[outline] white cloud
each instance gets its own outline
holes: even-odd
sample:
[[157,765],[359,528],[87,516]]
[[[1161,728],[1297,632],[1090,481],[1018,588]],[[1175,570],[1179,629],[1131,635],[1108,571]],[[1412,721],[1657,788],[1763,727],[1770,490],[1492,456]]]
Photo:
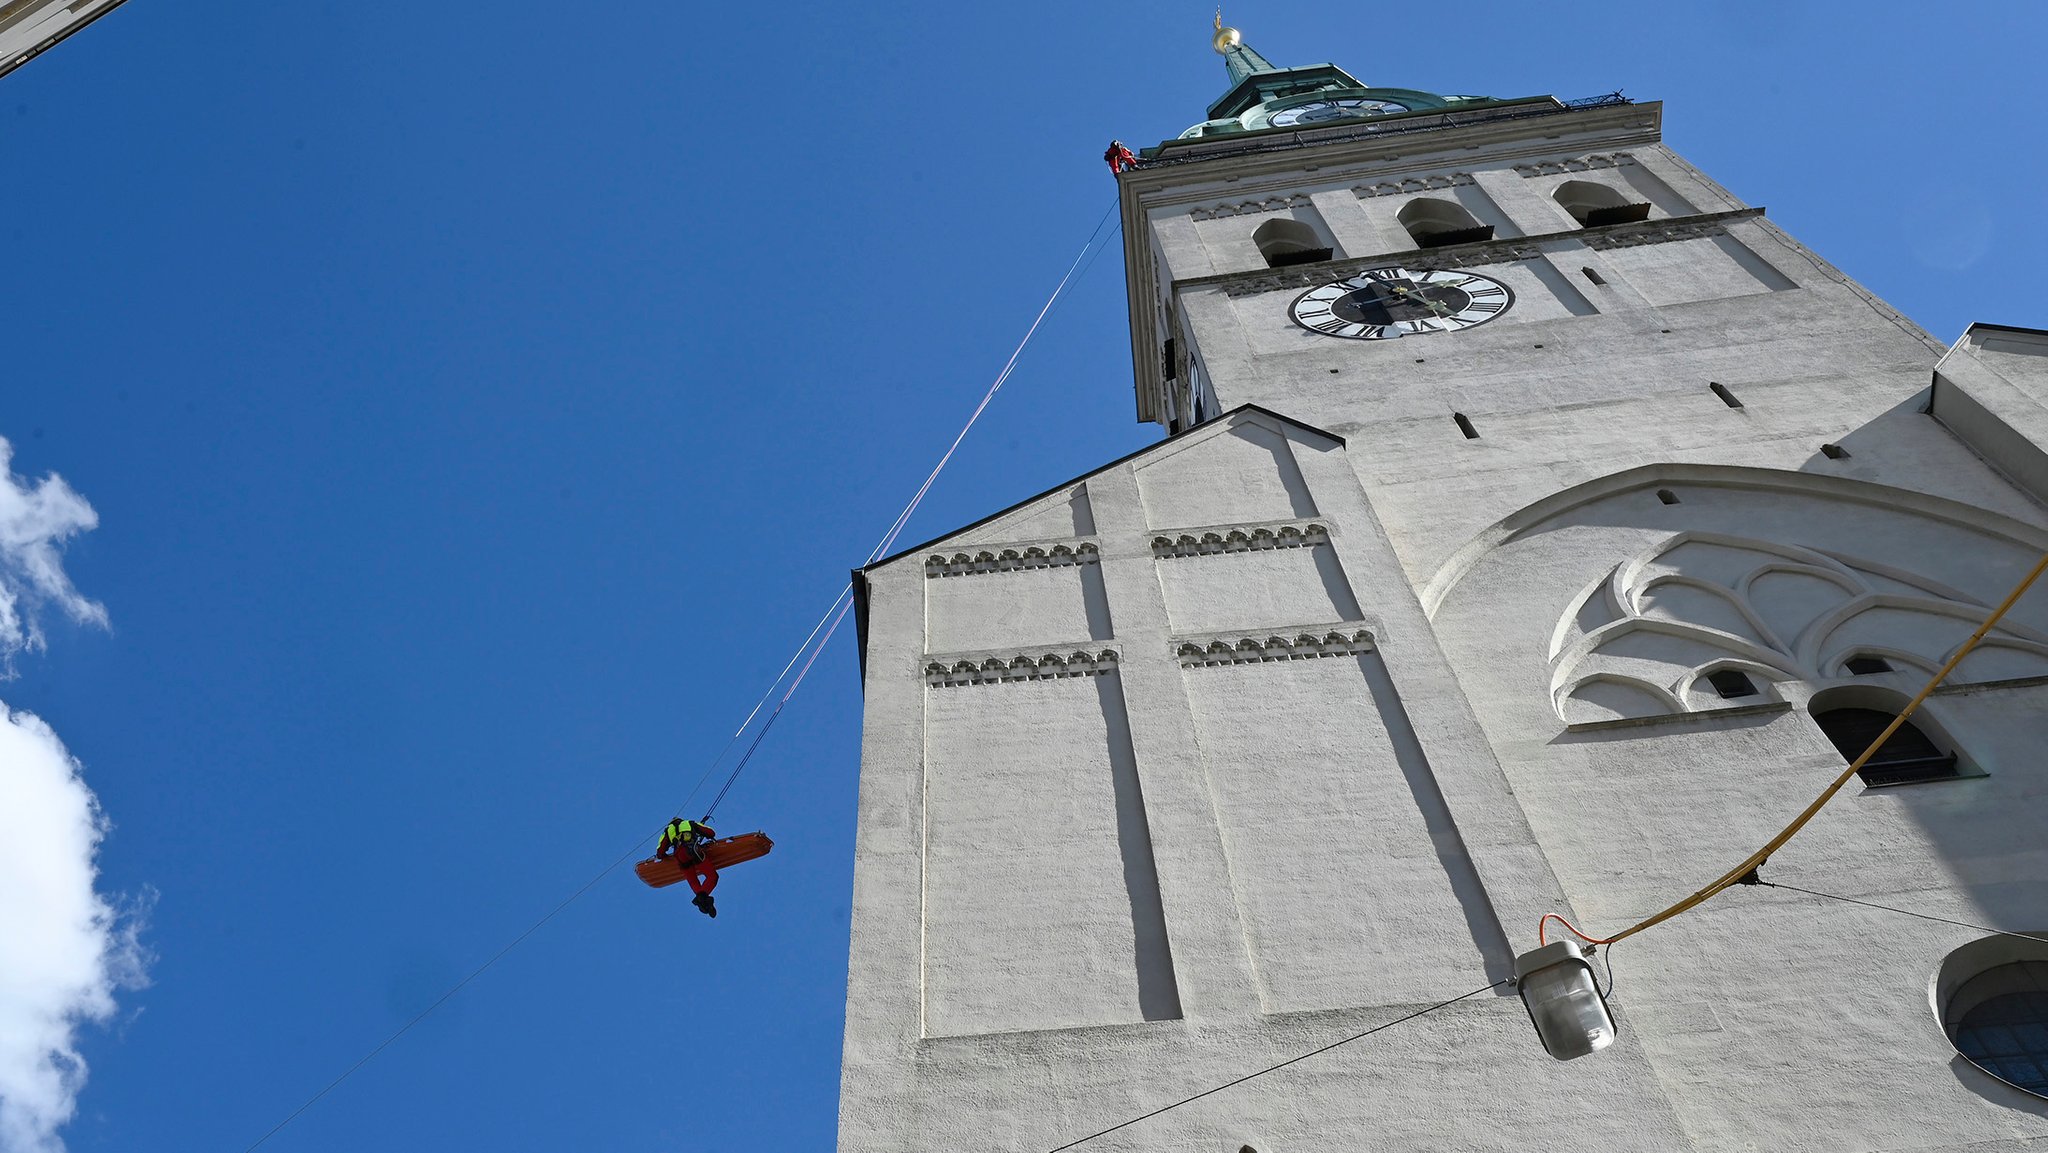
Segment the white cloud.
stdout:
[[55,733],[38,717],[0,707],[0,885],[0,1149],[10,1153],[42,1153],[63,1148],[55,1131],[71,1118],[86,1070],[76,1045],[78,1026],[111,1018],[116,988],[141,984],[144,956],[136,941],[140,909],[123,916],[95,891],[94,855],[107,827],[96,800]]
[[56,608],[79,623],[107,624],[105,608],[79,593],[63,570],[61,547],[72,535],[97,527],[97,513],[59,476],[52,473],[33,485],[12,473],[12,444],[0,436],[0,672],[11,675],[13,658],[25,649],[42,649],[46,641],[37,617],[45,607]]
[[[78,765],[46,722],[0,703],[0,1153],[53,1153],[63,1148],[56,1131],[72,1117],[87,1070],[77,1048],[80,1027],[112,1017],[117,989],[142,985],[145,955],[136,941],[144,909],[119,910],[96,890],[95,855],[109,827]],[[105,609],[78,593],[62,569],[60,547],[67,538],[97,524],[93,509],[56,475],[32,485],[12,474],[10,444],[0,438],[0,668],[25,649],[43,647],[39,614],[53,608],[80,622],[105,624]]]

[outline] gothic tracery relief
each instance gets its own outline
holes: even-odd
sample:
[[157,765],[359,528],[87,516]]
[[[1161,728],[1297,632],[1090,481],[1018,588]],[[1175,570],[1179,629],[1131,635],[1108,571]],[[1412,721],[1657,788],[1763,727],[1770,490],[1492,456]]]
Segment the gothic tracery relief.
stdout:
[[[1846,660],[1857,655],[1880,656],[1905,673],[1932,674],[1988,616],[1989,606],[1958,590],[1892,566],[1783,543],[1703,532],[1684,532],[1617,566],[1576,598],[1553,630],[1549,653],[1552,703],[1567,723],[1709,711],[1754,702],[1724,699],[1706,679],[1722,669],[1742,672],[1759,685],[1758,702],[1780,699],[1776,686],[1787,681],[1824,681],[1847,677]],[[1999,625],[1951,677],[1956,683],[2048,674],[2048,636],[2012,622]]]

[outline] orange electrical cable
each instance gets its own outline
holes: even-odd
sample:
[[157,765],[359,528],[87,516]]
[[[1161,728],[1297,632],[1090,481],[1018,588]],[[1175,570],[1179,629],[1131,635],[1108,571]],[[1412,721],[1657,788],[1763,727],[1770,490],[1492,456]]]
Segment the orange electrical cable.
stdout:
[[1832,799],[1962,661],[2048,568],[2048,555],[2044,555],[1981,625],[1879,735],[1811,804],[1763,847],[1705,887],[1686,898],[1612,936],[1598,939],[1583,933],[1558,914],[1547,913],[1538,921],[1539,944],[1545,943],[1545,928],[1553,918],[1589,944],[1604,945],[1619,941],[1694,908],[1747,876],[1795,835]]

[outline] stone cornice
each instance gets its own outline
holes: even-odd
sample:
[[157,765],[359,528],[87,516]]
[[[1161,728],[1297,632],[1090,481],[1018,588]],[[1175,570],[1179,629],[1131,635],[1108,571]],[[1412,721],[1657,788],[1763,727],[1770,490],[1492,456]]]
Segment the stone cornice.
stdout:
[[[1402,171],[1428,171],[1472,163],[1468,153],[1482,151],[1490,162],[1535,163],[1550,161],[1560,152],[1591,148],[1607,153],[1660,141],[1661,106],[1657,101],[1571,110],[1534,120],[1528,118],[1451,125],[1425,132],[1378,135],[1347,141],[1302,141],[1300,146],[1249,154],[1205,158],[1192,163],[1153,165],[1125,172],[1119,181],[1124,201],[1136,217],[1165,208],[1208,202],[1231,191],[1221,185],[1238,184],[1237,195],[1256,199],[1297,191],[1304,182],[1304,172],[1351,173],[1351,180],[1365,182],[1387,179]],[[1557,127],[1539,134],[1531,129],[1549,119]],[[1559,142],[1562,135],[1579,138],[1578,144]]]
[[1207,529],[1154,535],[1151,541],[1152,554],[1161,559],[1181,558],[1263,550],[1306,547],[1329,543],[1328,529],[1320,523],[1306,523]]
[[1341,280],[1370,268],[1394,266],[1421,269],[1475,267],[1536,258],[1550,245],[1580,243],[1596,250],[1665,242],[1721,234],[1729,223],[1761,216],[1765,209],[1756,207],[1723,212],[1632,222],[1400,252],[1365,258],[1351,258],[1272,269],[1263,269],[1190,278],[1174,282],[1173,291],[1219,286],[1231,297],[1295,288],[1306,288]]
[[1604,720],[1572,723],[1566,725],[1566,731],[1575,734],[1669,724],[1676,722],[1701,722],[1751,717],[1789,712],[1793,707],[1789,701],[1768,701],[1758,704],[1711,709],[1695,712],[1682,712],[1643,717],[1618,717]]
[[1176,645],[1176,656],[1183,667],[1203,667],[1338,657],[1369,651],[1374,647],[1374,638],[1369,630],[1353,625],[1334,627],[1325,626],[1289,635],[1268,631],[1218,635],[1205,639],[1186,639]]
[[951,553],[935,553],[925,559],[925,574],[929,579],[1099,563],[1098,546],[1089,540],[1071,543],[1064,542],[1041,545],[1018,545]]
[[927,684],[933,687],[958,687],[1107,675],[1117,670],[1118,654],[1114,649],[1091,650],[1062,648],[1055,650],[1034,650],[1003,654],[928,658],[923,670]]
[[[1727,230],[1727,219],[1707,219],[1694,217],[1672,220],[1640,222],[1625,229],[1584,238],[1587,246],[1598,251],[1725,235]],[[1762,210],[1740,210],[1739,212],[1714,214],[1723,218],[1757,213]]]

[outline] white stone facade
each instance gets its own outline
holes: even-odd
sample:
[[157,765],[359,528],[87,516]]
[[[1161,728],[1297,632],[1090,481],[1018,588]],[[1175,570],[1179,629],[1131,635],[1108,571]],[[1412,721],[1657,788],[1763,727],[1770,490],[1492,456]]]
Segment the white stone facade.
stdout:
[[[1978,326],[1949,351],[1665,149],[1653,103],[1245,155],[1140,170],[1122,179],[1140,412],[1179,434],[984,522],[870,567],[861,579],[866,710],[840,1137],[841,1151],[1044,1150],[1507,976],[1546,912],[1610,933],[1704,885],[1766,840],[1844,767],[1809,713],[1822,700],[1891,708],[1915,691],[2048,545],[2048,335]],[[1503,987],[1087,1143],[1096,1150],[1512,1150],[1551,1142],[1646,1150],[2048,1150],[2048,1105],[1958,1057],[1939,1021],[1943,961],[1986,933],[1774,889],[1744,887],[1612,949],[1618,1045],[1568,1065],[1544,1056],[1516,997]],[[2024,600],[1923,710],[1922,728],[1959,757],[1955,780],[1848,791],[1764,868],[1764,878],[2004,929],[2048,928],[2048,588]],[[1511,285],[1514,307],[1479,328],[1378,342],[1325,338],[1288,319],[1297,294],[1374,264],[1466,268]],[[1413,196],[1450,197],[1494,239],[1419,251],[1400,213]],[[1330,261],[1269,269],[1251,233],[1276,213],[1305,223],[1332,248]],[[1566,181],[1606,182],[1647,218],[1585,229],[1553,194]],[[1718,671],[1740,671],[1757,691],[1732,701],[1710,686]],[[1857,657],[1883,657],[1892,672],[1852,674]]]

